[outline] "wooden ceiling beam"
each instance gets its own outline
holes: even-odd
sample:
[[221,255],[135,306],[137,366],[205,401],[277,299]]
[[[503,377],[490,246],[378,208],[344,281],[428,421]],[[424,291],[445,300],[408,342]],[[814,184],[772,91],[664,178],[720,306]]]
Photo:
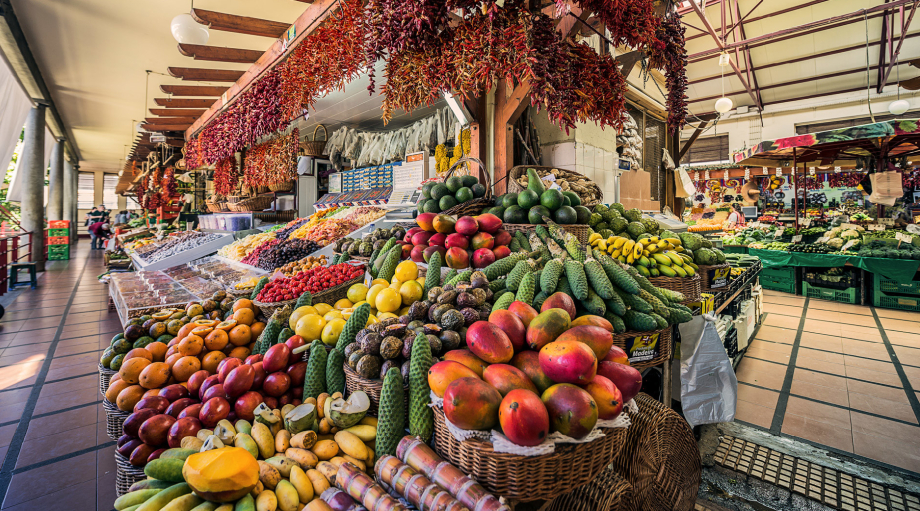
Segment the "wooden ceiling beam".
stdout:
[[165,93],[175,96],[203,96],[218,97],[226,91],[229,87],[211,86],[177,85],[160,85],[160,90]]
[[171,76],[187,81],[227,82],[234,82],[242,76],[244,72],[237,70],[204,69],[198,68],[174,67],[168,67],[167,70]]
[[206,111],[203,109],[178,109],[168,108],[170,109],[162,108],[152,108],[148,110],[152,115],[163,116],[191,116],[196,118]]
[[260,58],[262,52],[255,50],[239,49],[235,48],[188,44],[179,43],[178,46],[179,53],[188,57],[192,57],[196,60],[220,62],[224,62],[248,64],[253,64]]
[[287,31],[289,24],[245,16],[241,16],[200,9],[193,8],[190,13],[193,19],[203,25],[207,25],[210,29],[215,30],[258,36],[274,38],[279,38]]
[[145,122],[152,124],[177,124],[192,123],[198,118],[191,116],[178,116],[174,117],[146,117]]
[[215,102],[210,99],[186,99],[164,98],[155,98],[155,103],[159,106],[167,108],[179,108],[183,109],[194,108],[208,108]]
[[144,130],[156,132],[165,131],[184,131],[192,125],[188,123],[183,124],[179,123],[170,125],[171,124],[155,124],[145,123],[141,125]]

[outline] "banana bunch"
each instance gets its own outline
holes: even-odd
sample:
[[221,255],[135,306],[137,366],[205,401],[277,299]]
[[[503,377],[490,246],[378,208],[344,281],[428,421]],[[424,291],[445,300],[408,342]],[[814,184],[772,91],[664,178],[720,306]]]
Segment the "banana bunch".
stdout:
[[593,247],[604,252],[621,262],[634,266],[643,276],[650,277],[664,276],[673,277],[691,277],[695,275],[698,268],[693,262],[691,257],[684,252],[680,239],[676,238],[667,238],[651,237],[634,241],[626,237],[618,236],[613,236],[603,239],[599,234],[595,233],[589,237],[589,244]]

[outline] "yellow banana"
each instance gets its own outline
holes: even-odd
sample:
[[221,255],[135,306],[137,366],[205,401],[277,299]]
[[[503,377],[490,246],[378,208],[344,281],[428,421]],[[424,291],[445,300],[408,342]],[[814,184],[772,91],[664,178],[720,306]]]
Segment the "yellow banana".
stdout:
[[628,254],[632,252],[634,245],[635,247],[635,242],[631,240],[627,240],[622,246],[623,252],[624,254]]
[[686,262],[685,262],[683,266],[685,271],[688,267],[693,269],[694,270],[699,270],[699,266],[694,263],[690,261]]
[[673,264],[669,257],[661,253],[657,253],[652,255],[654,259],[659,265],[670,266]]
[[627,242],[632,242],[632,241],[624,237],[618,237],[613,241],[613,246],[616,248],[620,248],[624,246]]
[[678,253],[678,256],[682,258],[685,262],[690,261],[688,262],[692,262],[692,259],[688,254],[684,253]]
[[684,252],[684,247],[678,245],[674,247],[673,250],[679,253],[682,252]]
[[668,251],[663,253],[667,256],[678,266],[682,266],[683,264],[683,260],[676,252]]
[[667,240],[659,240],[656,245],[658,248],[662,248],[665,249],[669,248],[669,244]]
[[688,275],[686,271],[682,268],[679,266],[672,266],[671,269],[680,277],[687,277]]
[[642,252],[643,250],[642,245],[638,243],[634,245],[633,250],[633,256],[634,260],[635,260],[642,256]]
[[646,277],[647,277],[651,276],[651,272],[644,266],[638,266],[636,267],[640,274]]
[[592,233],[589,237],[589,243],[591,243],[597,240],[603,239],[601,238],[603,237],[599,234],[595,232],[596,233]]
[[680,239],[676,238],[665,238],[665,240],[675,246],[679,246],[682,244],[681,243]]
[[647,267],[651,264],[649,260],[646,256],[641,256],[637,261],[638,264],[642,266]]
[[692,277],[696,274],[696,270],[688,265],[686,265],[681,268],[688,274],[688,275]]
[[674,269],[668,266],[662,265],[661,265],[657,267],[657,269],[663,277],[664,276],[670,277],[674,277],[677,275]]
[[655,236],[649,238],[646,240],[650,243],[657,244],[659,241],[659,237]]
[[642,256],[647,257],[652,254],[651,253],[648,249],[644,249],[646,250],[642,250]]
[[623,251],[620,249],[615,249],[611,247],[612,252],[610,254],[612,258],[617,259],[620,257]]
[[650,253],[654,253],[658,251],[659,250],[659,246],[655,244],[654,244],[646,246],[646,250]]
[[632,265],[635,261],[635,260],[632,253],[630,253],[626,258],[626,263]]
[[603,240],[598,240],[597,245],[597,247],[601,249],[602,250],[606,251],[607,247],[607,243]]
[[610,236],[605,240],[608,245],[611,245],[620,237]]
[[621,256],[617,257],[617,260],[622,263],[626,263],[626,257],[623,256],[623,255],[619,255]]

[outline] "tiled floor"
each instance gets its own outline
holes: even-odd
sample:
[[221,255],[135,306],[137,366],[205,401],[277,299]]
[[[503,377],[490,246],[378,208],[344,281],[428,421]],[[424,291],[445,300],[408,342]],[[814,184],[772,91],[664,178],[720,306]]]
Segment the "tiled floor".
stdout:
[[105,416],[98,387],[97,365],[100,352],[121,328],[116,313],[107,311],[107,288],[95,278],[104,270],[101,251],[88,251],[88,243],[82,242],[74,252],[72,260],[49,263],[37,290],[25,290],[8,308],[0,323],[0,510],[111,510],[115,497],[114,443],[105,434]]
[[769,430],[774,434],[794,437],[920,474],[920,328],[920,313],[897,311],[817,300],[765,290],[764,307],[765,317],[736,373],[739,381],[737,420]]

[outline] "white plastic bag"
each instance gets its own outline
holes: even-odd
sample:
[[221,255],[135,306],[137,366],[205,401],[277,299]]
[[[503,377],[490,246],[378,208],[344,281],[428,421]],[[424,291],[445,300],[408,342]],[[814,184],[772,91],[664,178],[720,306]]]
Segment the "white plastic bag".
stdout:
[[692,427],[703,424],[730,422],[734,420],[737,402],[737,379],[733,368],[715,326],[716,317],[707,314],[693,318],[690,322],[679,325],[681,340],[680,348],[681,354],[680,369],[681,401],[684,417]]

